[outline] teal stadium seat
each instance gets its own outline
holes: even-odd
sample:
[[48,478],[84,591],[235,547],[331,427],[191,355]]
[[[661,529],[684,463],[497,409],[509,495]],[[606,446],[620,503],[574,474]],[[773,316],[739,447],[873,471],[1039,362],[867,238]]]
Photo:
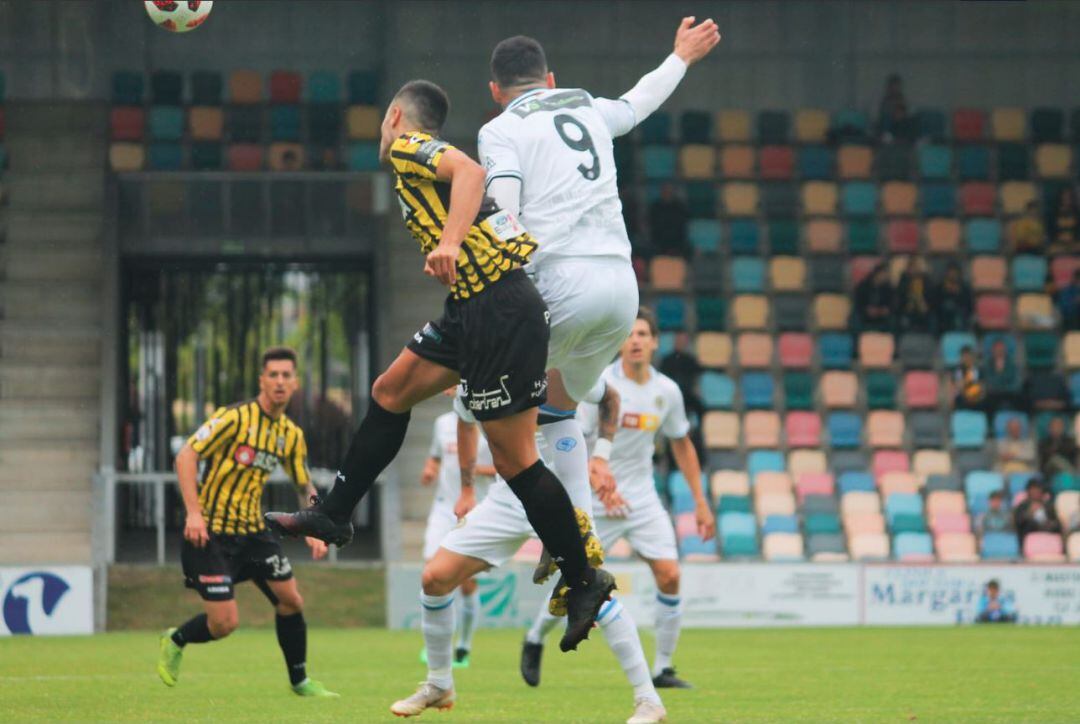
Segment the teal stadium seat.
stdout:
[[867,407],[873,409],[895,409],[896,404],[897,379],[891,372],[883,371],[873,371],[867,373],[865,377]]
[[814,406],[814,383],[812,374],[808,372],[785,372],[782,381],[784,391],[785,407],[789,410],[812,410]]
[[671,116],[668,112],[658,111],[646,118],[638,127],[642,144],[669,144],[672,140],[672,129]]
[[983,560],[1016,560],[1020,558],[1020,552],[1017,537],[1014,533],[988,533],[982,537],[981,546],[981,556]]
[[673,146],[650,145],[642,147],[641,156],[646,179],[655,180],[662,180],[673,179],[676,173],[677,155]]
[[830,444],[834,448],[859,448],[862,443],[862,416],[849,412],[834,412],[829,414],[826,423]]
[[952,169],[952,149],[946,146],[936,145],[926,145],[918,147],[918,157],[920,176],[925,179],[947,179],[951,177]]
[[767,218],[788,218],[796,216],[800,212],[801,204],[798,186],[792,183],[782,182],[761,184],[761,199],[762,209]]
[[952,413],[951,422],[951,436],[954,446],[960,448],[974,448],[981,447],[985,444],[987,436],[987,421],[985,413],[969,410],[957,410]]
[[944,444],[945,432],[945,423],[941,414],[935,411],[919,411],[913,413],[909,413],[908,424],[911,434],[911,440],[913,445],[918,448],[938,448]]
[[841,191],[841,209],[846,216],[870,216],[875,214],[877,209],[877,186],[869,182],[858,181],[844,184]]
[[676,333],[673,331],[666,331],[660,333],[657,353],[659,358],[663,358],[672,353],[675,348]]
[[[117,106],[142,106],[144,102],[144,78],[142,74],[128,71],[120,71],[113,74],[112,81],[112,105]],[[0,76],[0,100],[2,100],[3,92],[3,85],[2,76]]]
[[220,72],[212,71],[194,71],[191,76],[192,105],[218,107],[223,104],[223,78]]
[[869,123],[868,116],[863,112],[857,110],[847,109],[834,113],[831,123],[831,131],[838,141],[867,139],[868,135]]
[[768,226],[769,248],[770,254],[774,256],[799,256],[799,223],[793,219],[773,219],[769,220]]
[[660,329],[664,331],[678,331],[685,329],[685,320],[686,306],[683,298],[671,296],[664,296],[656,300],[656,312]]
[[920,186],[919,191],[921,212],[924,217],[953,216],[956,212],[956,191],[953,185],[945,183],[928,183]]
[[959,179],[963,181],[974,180],[986,180],[990,178],[990,152],[988,147],[980,145],[960,146],[957,151],[957,172]]
[[926,493],[937,491],[963,492],[963,485],[957,474],[953,473],[947,474],[934,474],[928,476],[925,488]]
[[1000,250],[1002,237],[1002,227],[1000,221],[995,218],[977,218],[968,220],[965,225],[965,238],[968,251],[972,253],[995,253]]
[[712,219],[692,219],[688,225],[688,236],[692,246],[698,251],[710,253],[716,253],[719,249],[722,233],[722,227],[719,221]]
[[808,535],[807,540],[807,555],[811,557],[821,554],[846,555],[846,547],[843,535],[838,533],[831,533],[829,534],[820,534]]
[[912,162],[910,148],[904,144],[889,144],[879,147],[875,158],[878,177],[882,180],[906,180],[910,178]]
[[183,169],[183,148],[179,143],[163,142],[155,142],[150,145],[148,153],[148,165],[151,170],[172,171]]
[[909,533],[924,533],[927,529],[925,520],[921,513],[898,513],[893,518],[890,525],[891,530],[894,534]]
[[350,144],[348,151],[348,169],[354,171],[378,171],[381,167],[378,154],[378,142],[358,142]]
[[916,114],[916,121],[919,137],[931,140],[937,144],[945,140],[947,135],[947,121],[944,112],[936,109],[921,109]]
[[234,143],[259,143],[262,139],[262,110],[254,106],[234,106],[228,110],[226,129],[230,139]]
[[717,510],[719,518],[723,519],[727,516],[732,516],[731,520],[740,520],[742,516],[751,514],[752,508],[752,502],[750,496],[722,495],[717,505]]
[[378,76],[376,72],[364,70],[351,72],[348,77],[348,104],[353,105],[378,105]]
[[803,500],[802,509],[805,515],[818,514],[826,514],[839,515],[839,507],[837,499],[831,495],[807,495]]
[[190,155],[192,168],[196,170],[220,170],[223,166],[223,148],[220,143],[210,142],[196,142],[191,145]]
[[168,105],[179,106],[183,105],[183,77],[179,72],[166,70],[158,70],[151,75],[152,104],[157,105]]
[[902,514],[918,516],[921,518],[923,510],[922,497],[916,493],[895,493],[886,497],[884,509],[886,518],[890,525],[893,525],[897,517]]
[[806,146],[797,151],[797,162],[798,172],[803,180],[832,180],[834,176],[835,160],[833,150],[824,146]]
[[790,117],[788,111],[763,111],[758,114],[756,121],[758,142],[762,145],[778,145],[787,143],[790,130]]
[[861,449],[839,450],[833,449],[828,456],[829,467],[836,473],[841,475],[848,472],[855,472],[864,473],[870,466],[870,458],[867,452]]
[[960,360],[960,355],[962,348],[970,346],[973,350],[977,348],[977,341],[975,335],[967,332],[947,332],[942,336],[941,345],[941,354],[945,367],[954,367],[958,365]]
[[339,75],[331,71],[314,71],[309,75],[308,84],[308,101],[313,104],[341,104],[341,87]]
[[1062,143],[1065,138],[1064,130],[1065,116],[1061,109],[1041,107],[1033,110],[1031,116],[1031,136],[1033,144],[1050,143]]
[[852,255],[876,255],[879,250],[879,241],[880,235],[876,218],[863,218],[850,221],[847,225],[848,249]]
[[770,515],[765,518],[762,527],[762,531],[763,535],[768,535],[772,533],[799,533],[799,526],[797,517],[793,515]]
[[301,114],[299,106],[287,105],[275,105],[270,108],[270,136],[272,141],[279,142],[295,142],[301,139]]
[[1006,479],[1008,500],[1011,500],[1026,490],[1026,487],[1030,480],[1039,478],[1039,474],[1033,471],[1025,472],[1010,473]]
[[921,557],[933,556],[933,542],[931,536],[924,532],[902,532],[894,535],[892,546],[895,558],[901,560],[912,557]]
[[1052,477],[1051,484],[1051,489],[1054,495],[1069,491],[1080,491],[1080,477],[1073,473],[1065,472],[1059,472]]
[[838,486],[841,496],[851,492],[876,492],[877,490],[873,474],[865,471],[846,471],[840,474],[838,481]]
[[688,181],[685,186],[688,213],[692,219],[703,219],[714,220],[717,216],[717,195],[713,183],[709,181]]
[[823,369],[850,369],[852,365],[854,346],[853,338],[848,334],[830,333],[818,336],[818,353]]
[[773,450],[755,450],[749,453],[747,460],[747,470],[752,482],[757,474],[761,472],[782,472],[786,470],[784,457],[781,452]]
[[156,105],[150,108],[148,122],[149,120],[150,139],[161,141],[178,141],[182,139],[184,134],[185,116],[184,111],[181,107]]
[[713,123],[712,114],[706,111],[685,111],[680,118],[680,137],[683,144],[711,144],[711,133]]
[[768,372],[748,372],[743,374],[740,380],[740,391],[744,407],[750,409],[773,409],[775,388],[772,374]]
[[969,512],[974,515],[985,512],[988,508],[988,502],[990,494],[1004,489],[1004,477],[999,473],[982,470],[977,470],[968,473],[965,478],[965,489]]
[[998,181],[1025,180],[1030,177],[1030,164],[1029,151],[1026,145],[1018,143],[1005,143],[999,145],[997,149],[998,165]]
[[[1080,409],[1080,372],[1073,372],[1069,377],[1067,382],[1073,407]],[[2,156],[2,148],[0,148],[0,156]],[[2,161],[0,161],[0,167],[2,167]]]
[[1015,291],[1041,291],[1046,285],[1048,270],[1048,263],[1046,257],[1031,255],[1020,255],[1013,258],[1012,265],[1012,284]]
[[759,255],[760,231],[758,223],[752,220],[735,220],[731,222],[729,230],[731,239],[730,244],[732,254],[739,255]]
[[807,535],[824,534],[836,534],[841,532],[841,522],[837,515],[829,513],[819,513],[807,515],[804,520],[804,527]]
[[699,384],[703,403],[707,409],[732,409],[734,405],[735,386],[733,381],[728,375],[713,371],[704,371],[699,379]]
[[687,535],[678,541],[681,553],[684,557],[697,556],[717,556],[716,542],[713,540],[706,541],[697,535]]
[[342,114],[340,105],[324,103],[309,106],[307,116],[309,128],[309,141],[316,146],[336,148],[340,144],[342,121]]
[[730,275],[732,288],[737,292],[744,293],[753,293],[765,291],[765,263],[760,257],[734,257],[730,264]]
[[1004,410],[996,413],[993,417],[992,424],[994,437],[999,440],[1005,438],[1007,431],[1007,426],[1011,421],[1016,420],[1021,424],[1021,436],[1027,436],[1030,432],[1030,427],[1028,418],[1025,413],[1009,410]]
[[726,327],[727,302],[725,298],[698,295],[695,300],[695,308],[698,331],[723,331]]

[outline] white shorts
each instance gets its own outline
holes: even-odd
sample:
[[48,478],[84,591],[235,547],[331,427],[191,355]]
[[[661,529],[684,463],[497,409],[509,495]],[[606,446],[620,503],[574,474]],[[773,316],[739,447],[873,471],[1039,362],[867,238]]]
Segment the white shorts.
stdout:
[[666,510],[659,503],[633,511],[625,518],[599,516],[595,518],[596,530],[605,551],[609,550],[620,538],[625,538],[636,553],[647,560],[678,560],[678,549],[673,524]]
[[507,487],[504,495],[497,493],[487,497],[467,515],[463,521],[451,530],[441,542],[441,547],[456,553],[479,559],[494,567],[502,566],[513,557],[525,542],[535,534],[520,503]]
[[611,363],[632,330],[639,303],[637,280],[630,262],[618,257],[596,257],[592,258],[551,260],[530,273],[550,312],[550,337],[547,369],[559,369],[568,393],[575,400],[582,400],[596,383],[605,367]]
[[426,525],[423,550],[423,560],[430,560],[435,554],[444,539],[457,523],[457,519],[453,511],[453,506],[435,504],[429,514]]

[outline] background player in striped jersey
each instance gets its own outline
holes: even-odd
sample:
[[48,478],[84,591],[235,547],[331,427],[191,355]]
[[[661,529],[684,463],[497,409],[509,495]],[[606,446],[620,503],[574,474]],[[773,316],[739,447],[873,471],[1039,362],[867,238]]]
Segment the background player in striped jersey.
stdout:
[[[292,690],[300,696],[338,696],[306,675],[306,624],[302,613],[303,603],[288,558],[284,555],[278,538],[264,527],[260,503],[264,486],[271,472],[280,464],[297,486],[302,506],[315,492],[307,467],[307,450],[302,430],[283,413],[298,385],[296,353],[291,348],[277,347],[264,351],[257,398],[220,408],[195,432],[177,456],[175,465],[186,514],[181,557],[186,586],[199,592],[205,611],[176,628],[169,628],[161,638],[157,671],[165,685],[176,686],[184,646],[226,638],[240,623],[234,592],[235,584],[250,579],[275,607],[277,637],[285,659]],[[326,545],[317,539],[307,538],[314,559],[326,555]],[[199,460],[207,461],[201,481],[197,481]]]
[[[476,477],[490,478],[495,472],[486,438],[480,437],[478,449],[470,453],[472,459],[459,463],[458,441],[460,417],[451,410],[435,419],[429,453],[421,475],[421,485],[437,484],[426,525],[423,552],[424,561],[434,558],[443,539],[457,524],[460,517],[455,508],[463,490],[468,490],[474,500],[484,494],[484,489],[477,491]],[[472,639],[480,614],[476,580],[471,578],[462,583],[455,599],[456,619],[455,631],[457,639],[454,651],[454,667],[468,667]],[[449,388],[444,394],[453,397],[457,388]],[[421,659],[427,664],[426,649]]]
[[[659,688],[689,688],[689,684],[677,677],[672,662],[679,635],[682,609],[679,593],[680,572],[675,532],[669,515],[659,499],[654,486],[652,461],[657,435],[662,433],[668,440],[677,465],[687,482],[696,501],[695,517],[699,534],[707,541],[715,534],[715,519],[702,487],[700,462],[692,442],[683,397],[676,383],[650,365],[658,344],[658,328],[652,311],[640,308],[630,336],[623,346],[620,358],[604,371],[601,379],[620,393],[619,421],[612,445],[610,464],[617,490],[597,496],[596,530],[606,551],[622,537],[650,565],[658,588],[655,620],[656,652],[652,682]],[[523,645],[522,673],[528,684],[537,685],[544,637],[558,621],[543,606]],[[596,430],[599,422],[596,406],[585,403],[580,406],[580,417],[585,430]]]

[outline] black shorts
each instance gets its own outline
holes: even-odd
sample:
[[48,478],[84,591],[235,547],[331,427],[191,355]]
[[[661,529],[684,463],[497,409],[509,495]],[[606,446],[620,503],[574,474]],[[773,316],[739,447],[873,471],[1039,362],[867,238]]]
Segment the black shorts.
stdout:
[[489,288],[472,298],[463,300],[447,297],[442,317],[429,323],[413,337],[407,347],[418,356],[458,372],[461,377],[465,404],[479,421],[500,419],[546,402],[546,367],[550,334],[548,309],[533,283],[520,268],[508,273]]
[[267,595],[271,596],[264,582],[290,580],[293,576],[290,562],[284,554],[279,541],[270,531],[265,530],[257,533],[245,535],[220,535],[211,533],[206,547],[198,548],[185,539],[181,549],[181,560],[186,586],[197,591],[204,601],[225,601],[234,599],[234,585],[247,580],[253,580]]

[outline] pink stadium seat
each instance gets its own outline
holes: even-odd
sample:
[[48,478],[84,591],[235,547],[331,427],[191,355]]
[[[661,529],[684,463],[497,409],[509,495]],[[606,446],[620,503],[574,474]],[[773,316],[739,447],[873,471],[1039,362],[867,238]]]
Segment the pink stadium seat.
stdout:
[[744,333],[739,336],[737,342],[737,350],[739,365],[744,368],[749,368],[753,369],[770,367],[772,363],[773,340],[770,335],[762,333]]
[[837,156],[837,162],[838,178],[845,180],[870,178],[873,164],[873,152],[869,147],[858,145],[846,145],[840,147]]
[[967,533],[946,533],[935,537],[935,543],[938,559],[943,562],[949,562],[964,563],[977,562],[979,558],[974,535]]
[[1025,559],[1033,561],[1048,562],[1064,562],[1063,540],[1060,534],[1035,532],[1037,533],[1030,533],[1024,538],[1023,549]]
[[969,182],[961,186],[959,196],[962,213],[967,216],[991,216],[995,214],[997,190],[995,184],[984,182]]
[[809,334],[792,332],[780,334],[778,341],[778,351],[781,367],[792,369],[801,369],[808,368],[812,365],[814,348],[813,338]]
[[883,368],[891,366],[894,354],[894,339],[891,334],[879,332],[866,332],[860,335],[858,344],[860,363],[867,368]]
[[755,155],[752,147],[740,145],[730,145],[723,148],[720,153],[721,176],[728,179],[750,179],[754,177],[755,165]]
[[851,259],[850,266],[850,271],[852,286],[856,285],[869,275],[878,264],[881,263],[881,258],[872,256],[856,256]]
[[792,478],[789,473],[778,471],[763,471],[756,474],[753,484],[753,488],[755,495],[791,495],[793,488]]
[[875,410],[869,413],[867,420],[867,435],[870,446],[874,448],[898,448],[903,445],[904,433],[904,417],[899,411],[891,410]]
[[777,413],[769,411],[752,411],[746,413],[743,420],[745,443],[748,448],[778,448],[780,441],[780,419]]
[[834,476],[830,473],[804,473],[798,476],[796,484],[796,491],[800,504],[805,501],[806,496],[811,495],[819,495],[832,496],[835,492],[835,483]]
[[1052,259],[1051,264],[1051,273],[1056,288],[1062,288],[1068,285],[1077,269],[1080,269],[1080,256],[1073,255],[1069,256],[1059,256]]
[[919,248],[920,231],[918,223],[912,219],[895,219],[888,222],[887,232],[888,248],[891,253],[909,254],[918,252]]
[[978,297],[976,303],[976,316],[979,326],[985,329],[998,330],[1008,329],[1011,321],[1011,303],[1008,296],[997,294],[983,294]]
[[971,520],[967,513],[941,513],[929,516],[929,527],[935,535],[963,533],[971,534]]
[[904,397],[908,407],[920,409],[927,408],[936,408],[939,401],[939,378],[936,372],[919,370],[907,372],[903,380]]
[[818,413],[802,411],[788,413],[785,420],[785,430],[788,447],[818,447],[821,443],[821,419]]
[[110,110],[110,120],[111,140],[116,141],[139,141],[143,140],[145,129],[145,112],[143,108],[129,107],[115,107]]
[[840,251],[843,234],[842,225],[834,219],[811,219],[805,223],[807,247],[809,251],[815,253],[834,253]]
[[846,371],[829,371],[824,373],[820,379],[820,388],[823,401],[826,406],[831,409],[849,409],[856,406],[858,391],[858,381],[854,372]]
[[889,558],[890,549],[888,537],[883,533],[864,533],[850,537],[849,544],[852,560],[881,559]]
[[230,146],[227,151],[227,163],[229,170],[251,172],[264,170],[264,146],[249,144],[235,144]]
[[1007,261],[1001,256],[977,256],[971,262],[971,276],[973,288],[977,290],[996,291],[1004,289],[1007,276]]
[[967,109],[961,108],[953,111],[953,137],[956,141],[967,142],[982,141],[985,137],[986,117],[984,111],[977,109]]
[[803,537],[797,533],[771,533],[763,538],[763,555],[766,561],[787,560],[800,560],[804,557],[803,546]]
[[793,177],[795,160],[793,148],[786,146],[765,146],[761,148],[759,156],[760,176],[762,180],[787,180]]
[[270,80],[270,97],[271,103],[280,104],[299,104],[301,100],[302,81],[299,73],[290,71],[276,70],[271,73]]
[[954,254],[958,252],[960,247],[960,223],[955,219],[935,218],[928,221],[924,231],[927,241],[927,252],[938,254]]
[[933,490],[926,496],[926,509],[928,516],[932,517],[943,514],[966,514],[966,502],[964,494],[960,491],[942,490]]
[[910,472],[910,462],[906,452],[894,450],[879,450],[873,453],[872,464],[872,470],[876,478],[879,478],[885,474],[891,472]]
[[883,497],[886,498],[891,495],[900,493],[905,494],[909,494],[918,493],[921,481],[919,480],[918,476],[913,473],[905,471],[888,471],[878,476],[877,480],[879,489]]

